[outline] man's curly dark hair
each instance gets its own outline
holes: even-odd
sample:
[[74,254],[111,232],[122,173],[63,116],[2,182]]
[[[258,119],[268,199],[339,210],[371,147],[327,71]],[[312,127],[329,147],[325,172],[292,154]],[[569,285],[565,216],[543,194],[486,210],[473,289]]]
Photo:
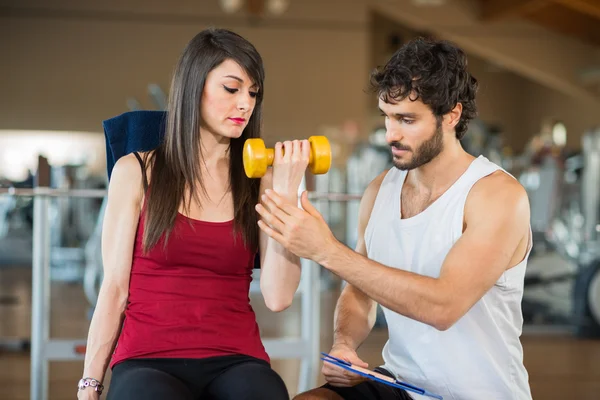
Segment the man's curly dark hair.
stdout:
[[419,99],[431,108],[438,121],[455,107],[457,103],[462,103],[462,112],[460,120],[455,128],[457,139],[462,139],[467,131],[469,121],[476,117],[477,111],[475,99],[478,86],[478,82],[467,70],[467,55],[459,48],[450,42],[419,38],[406,43],[395,53],[384,67],[376,69],[371,76],[371,86],[381,99],[389,103],[402,100],[407,97],[414,101]]

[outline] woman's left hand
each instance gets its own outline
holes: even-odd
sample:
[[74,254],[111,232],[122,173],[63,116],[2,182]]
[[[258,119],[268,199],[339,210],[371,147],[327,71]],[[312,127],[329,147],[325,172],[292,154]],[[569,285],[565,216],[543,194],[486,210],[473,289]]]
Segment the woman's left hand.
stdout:
[[305,174],[309,162],[310,148],[310,143],[306,140],[293,140],[295,141],[276,142],[274,149],[273,172],[273,190],[297,205],[299,186]]

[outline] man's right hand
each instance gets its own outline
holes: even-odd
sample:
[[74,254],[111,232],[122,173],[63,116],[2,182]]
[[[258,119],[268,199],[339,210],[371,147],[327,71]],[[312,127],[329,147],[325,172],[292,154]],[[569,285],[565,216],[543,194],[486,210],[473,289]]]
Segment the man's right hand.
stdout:
[[[366,380],[367,378],[330,363],[325,362],[322,369],[326,382],[333,386],[346,387],[354,386]],[[329,353],[330,355],[348,362],[359,367],[368,368],[368,364],[361,360],[354,349],[344,345],[334,345]]]

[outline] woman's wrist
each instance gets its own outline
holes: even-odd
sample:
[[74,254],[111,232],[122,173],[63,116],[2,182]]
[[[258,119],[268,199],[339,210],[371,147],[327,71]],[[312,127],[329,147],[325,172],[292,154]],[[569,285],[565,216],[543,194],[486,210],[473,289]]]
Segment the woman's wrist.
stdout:
[[89,389],[93,391],[98,392],[98,394],[101,394],[104,389],[104,387],[101,382],[101,381],[94,378],[89,377],[85,377],[85,378],[80,379],[78,383],[78,391]]
[[282,197],[294,204],[298,203],[299,194],[298,196],[298,190],[293,191],[287,190],[283,190],[275,188],[272,190]]

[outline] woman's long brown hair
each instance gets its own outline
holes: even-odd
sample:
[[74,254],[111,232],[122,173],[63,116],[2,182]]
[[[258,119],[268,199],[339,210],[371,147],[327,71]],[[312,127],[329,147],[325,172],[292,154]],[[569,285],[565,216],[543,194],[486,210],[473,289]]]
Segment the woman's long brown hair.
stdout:
[[[195,36],[185,48],[176,66],[172,79],[167,109],[164,140],[155,150],[147,161],[151,169],[151,182],[146,201],[146,211],[144,223],[143,248],[146,253],[164,237],[164,246],[169,239],[181,203],[187,210],[192,200],[198,201],[198,189],[205,191],[199,167],[203,156],[200,144],[200,127],[201,123],[200,106],[206,78],[209,72],[228,58],[236,61],[259,88],[253,113],[241,137],[230,141],[229,156],[230,160],[229,183],[234,205],[234,234],[241,233],[246,246],[253,251],[258,248],[258,238],[257,215],[254,207],[258,200],[260,180],[248,178],[244,173],[242,152],[245,139],[259,137],[262,117],[262,96],[264,88],[264,69],[261,57],[252,44],[237,34],[224,29],[207,29]],[[187,190],[190,195],[183,198]]]

